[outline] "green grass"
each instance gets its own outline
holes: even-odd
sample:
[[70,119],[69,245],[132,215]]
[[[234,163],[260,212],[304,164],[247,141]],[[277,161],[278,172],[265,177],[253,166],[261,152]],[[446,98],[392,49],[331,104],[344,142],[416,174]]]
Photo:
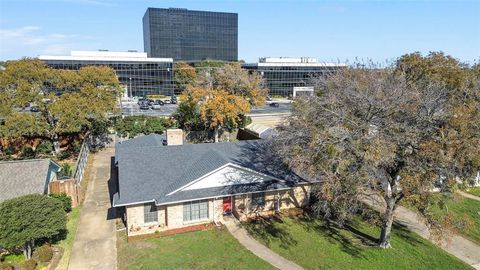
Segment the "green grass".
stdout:
[[117,238],[117,257],[119,269],[141,269],[145,270],[150,269],[274,269],[274,268],[247,250],[224,229],[213,229],[213,230],[193,232],[127,242],[125,232],[118,233]]
[[466,192],[478,197],[480,197],[480,187],[468,187],[470,188],[466,188],[465,191]]
[[391,240],[392,248],[386,250],[376,247],[376,239],[379,235],[379,229],[359,221],[348,230],[333,225],[329,225],[324,221],[305,218],[284,218],[247,224],[244,225],[250,234],[279,254],[308,269],[470,269],[470,267],[419,236],[397,225],[393,229]]
[[480,202],[472,199],[457,196],[453,199],[451,199],[446,202],[447,209],[454,214],[454,216],[460,217],[465,216],[473,223],[470,229],[464,232],[459,232],[465,237],[480,245]]
[[1,261],[5,263],[17,263],[19,264],[24,261],[24,255],[22,254],[10,254],[5,256],[4,256]]
[[68,232],[66,238],[60,241],[57,245],[63,248],[63,254],[58,266],[56,269],[61,270],[67,269],[70,256],[77,228],[79,218],[80,218],[81,206],[74,208],[73,207],[72,211],[68,217],[67,228]]
[[[441,208],[438,204],[432,206],[432,212],[436,214],[443,215],[448,213],[452,213],[454,217],[458,220],[465,218],[469,220],[472,223],[471,226],[464,231],[460,231],[458,233],[479,245],[480,245],[480,202],[472,199],[466,198],[458,194],[453,194],[455,195],[449,197],[445,196],[443,199],[443,203],[445,206]],[[417,211],[418,210],[407,202],[405,200],[401,205],[413,211]],[[438,198],[443,195],[439,193],[434,195]]]

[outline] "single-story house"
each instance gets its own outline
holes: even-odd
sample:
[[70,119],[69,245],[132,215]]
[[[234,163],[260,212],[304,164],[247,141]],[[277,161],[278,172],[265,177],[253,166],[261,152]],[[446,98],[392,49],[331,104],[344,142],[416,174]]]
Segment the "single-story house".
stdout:
[[57,174],[61,169],[61,165],[50,159],[34,159],[32,160],[24,160],[6,161],[0,162],[0,202],[9,199],[29,194],[48,194],[49,190],[49,183],[57,179]]
[[[167,130],[167,146],[160,141],[150,138],[142,139],[138,138],[125,141],[116,145],[115,162],[117,171],[118,191],[113,197],[113,207],[124,208],[128,235],[132,236],[178,229],[205,223],[222,223],[224,215],[231,214],[243,221],[258,215],[268,215],[287,208],[301,207],[308,203],[312,184],[314,183],[303,178],[279,164],[274,154],[267,151],[266,142],[262,140],[200,144],[183,144],[182,130]],[[153,143],[145,146],[147,140]]]

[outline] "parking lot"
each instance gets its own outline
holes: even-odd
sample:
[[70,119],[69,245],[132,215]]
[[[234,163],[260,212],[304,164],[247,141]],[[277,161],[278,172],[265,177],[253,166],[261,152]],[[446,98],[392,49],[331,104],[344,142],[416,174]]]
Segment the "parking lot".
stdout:
[[[140,110],[139,105],[135,103],[122,103],[122,109],[123,115],[139,115],[162,116],[169,116],[173,114],[177,108],[178,104],[168,104],[162,105],[160,109],[155,110],[151,109],[145,110]],[[267,105],[253,108],[251,114],[272,114],[287,113],[291,112],[292,107],[291,103],[280,103],[278,107],[274,107]]]

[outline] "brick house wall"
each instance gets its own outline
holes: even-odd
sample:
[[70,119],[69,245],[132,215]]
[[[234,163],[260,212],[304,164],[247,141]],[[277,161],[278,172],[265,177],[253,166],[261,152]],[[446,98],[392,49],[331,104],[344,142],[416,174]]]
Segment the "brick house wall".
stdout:
[[[126,206],[127,228],[128,236],[132,236],[144,234],[149,234],[201,224],[214,222],[223,222],[223,198],[208,199],[208,219],[194,221],[184,222],[183,217],[183,203],[179,203],[163,206],[157,206],[158,222],[144,223],[144,204]],[[238,195],[234,197],[232,208],[233,214],[242,221],[244,221],[259,214],[264,215],[273,214],[277,207],[277,198],[280,197],[280,210],[285,209],[303,207],[308,203],[311,185],[301,185],[289,190],[285,190],[276,192],[265,192],[265,206],[261,209],[252,209],[251,200],[251,194]]]
[[[128,235],[132,236],[144,234],[151,234],[156,232],[160,232],[171,229],[176,229],[200,224],[209,223],[214,221],[223,222],[223,203],[222,199],[208,199],[208,219],[186,222],[183,221],[183,203],[180,203],[163,206],[157,206],[158,222],[144,223],[144,205],[142,204],[127,206],[126,209]],[[215,218],[212,214],[215,213]],[[214,212],[214,205],[215,206],[215,212]]]
[[[241,221],[245,221],[258,215],[273,215],[278,208],[281,210],[293,208],[300,208],[306,206],[309,201],[311,189],[311,185],[307,184],[300,185],[290,190],[274,191],[265,193],[265,205],[261,208],[254,208],[252,205],[252,194],[246,194],[235,196],[233,210],[233,214]],[[279,208],[277,205],[277,198],[280,198],[280,203]]]

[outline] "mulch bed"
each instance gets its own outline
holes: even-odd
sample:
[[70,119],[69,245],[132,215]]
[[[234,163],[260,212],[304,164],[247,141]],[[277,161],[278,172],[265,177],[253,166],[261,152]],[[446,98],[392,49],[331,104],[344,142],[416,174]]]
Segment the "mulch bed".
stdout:
[[206,224],[202,224],[194,225],[186,227],[172,229],[159,232],[155,233],[139,235],[135,236],[130,236],[128,237],[128,241],[134,241],[141,240],[154,237],[160,237],[168,235],[171,235],[179,233],[185,233],[189,232],[200,231],[209,230],[215,227],[216,226],[212,223],[208,223]]

